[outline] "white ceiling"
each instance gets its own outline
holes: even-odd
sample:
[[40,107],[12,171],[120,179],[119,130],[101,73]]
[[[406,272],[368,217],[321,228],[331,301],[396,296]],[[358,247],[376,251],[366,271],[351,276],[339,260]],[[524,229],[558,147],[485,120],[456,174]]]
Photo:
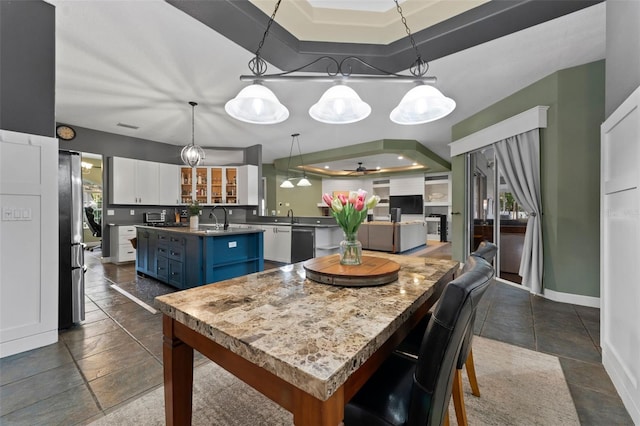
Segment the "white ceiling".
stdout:
[[[401,126],[390,122],[388,114],[409,88],[401,84],[358,83],[351,85],[373,109],[371,115],[361,122],[347,125],[331,125],[319,123],[310,118],[307,111],[328,86],[318,83],[266,83],[291,112],[289,120],[279,124],[264,126],[246,124],[231,118],[224,113],[224,104],[247,84],[238,80],[239,74],[250,74],[246,64],[254,55],[164,1],[80,1],[50,0],[56,7],[56,121],[63,123],[178,145],[189,143],[191,139],[191,108],[187,101],[199,102],[195,110],[195,142],[201,146],[240,148],[262,143],[264,163],[289,156],[290,134],[298,131],[303,154],[381,139],[414,139],[444,158],[449,158],[448,144],[451,140],[451,126],[522,88],[558,70],[605,58],[605,4],[601,3],[571,14],[431,62],[429,75],[437,75],[439,90],[457,101],[457,108],[450,116],[435,122],[416,126]],[[117,123],[139,126],[138,130],[119,127]],[[268,72],[278,72],[273,66]]]

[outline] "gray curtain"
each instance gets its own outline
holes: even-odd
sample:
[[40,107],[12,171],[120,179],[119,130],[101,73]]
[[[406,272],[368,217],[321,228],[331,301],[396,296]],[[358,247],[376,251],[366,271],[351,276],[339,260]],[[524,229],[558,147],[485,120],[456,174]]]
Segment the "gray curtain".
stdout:
[[523,277],[522,284],[530,289],[532,293],[538,294],[542,292],[543,258],[543,252],[541,218],[542,209],[540,191],[540,153],[539,130],[535,129],[498,142],[494,145],[497,158],[505,179],[518,203],[529,212],[529,216],[525,236],[519,274]]

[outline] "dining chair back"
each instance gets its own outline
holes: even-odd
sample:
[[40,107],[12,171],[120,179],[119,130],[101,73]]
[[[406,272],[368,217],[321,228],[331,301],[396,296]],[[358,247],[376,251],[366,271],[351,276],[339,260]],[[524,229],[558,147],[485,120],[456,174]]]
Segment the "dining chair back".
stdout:
[[451,396],[455,368],[463,340],[475,309],[479,300],[491,281],[494,271],[490,264],[478,257],[474,262],[474,267],[448,284],[445,288],[438,304],[430,319],[423,336],[417,361],[394,354],[389,358],[345,407],[345,425],[441,425],[446,416],[448,404]]
[[[453,383],[454,374],[463,344],[471,325],[471,319],[474,314],[480,300],[486,291],[494,275],[494,270],[488,262],[480,258],[475,258],[470,261],[473,265],[461,276],[447,285],[439,302],[428,324],[420,347],[415,376],[416,387],[418,391],[413,393],[412,405],[420,406],[430,399],[430,410],[418,409],[416,413],[428,413],[427,417],[418,419],[412,424],[441,424],[449,404]],[[440,368],[433,368],[439,364]]]

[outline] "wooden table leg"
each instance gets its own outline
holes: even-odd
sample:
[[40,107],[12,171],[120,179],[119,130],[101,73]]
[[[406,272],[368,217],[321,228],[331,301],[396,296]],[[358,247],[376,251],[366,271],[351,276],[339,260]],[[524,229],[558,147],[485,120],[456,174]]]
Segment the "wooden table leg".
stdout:
[[163,359],[164,379],[165,413],[166,425],[170,426],[177,425],[182,426],[191,424],[192,414],[193,372],[193,348],[176,338],[174,332],[174,320],[170,317],[163,314]]
[[327,401],[322,401],[298,389],[294,395],[294,425],[299,426],[336,426],[341,424],[344,418],[344,388],[342,385]]

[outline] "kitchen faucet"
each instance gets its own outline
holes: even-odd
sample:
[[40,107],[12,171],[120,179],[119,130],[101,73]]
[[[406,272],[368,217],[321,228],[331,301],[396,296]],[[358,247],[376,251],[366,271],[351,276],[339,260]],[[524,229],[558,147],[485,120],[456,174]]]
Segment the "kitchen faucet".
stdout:
[[228,220],[228,216],[227,211],[225,207],[220,205],[215,205],[212,209],[209,215],[210,218],[215,218],[216,222],[216,228],[218,228],[218,222],[217,218],[214,213],[215,208],[219,208],[223,209],[224,213],[224,221],[223,230],[227,230],[229,226]]
[[287,217],[291,217],[291,224],[295,223],[294,222],[294,214],[292,209],[288,209],[287,213]]

